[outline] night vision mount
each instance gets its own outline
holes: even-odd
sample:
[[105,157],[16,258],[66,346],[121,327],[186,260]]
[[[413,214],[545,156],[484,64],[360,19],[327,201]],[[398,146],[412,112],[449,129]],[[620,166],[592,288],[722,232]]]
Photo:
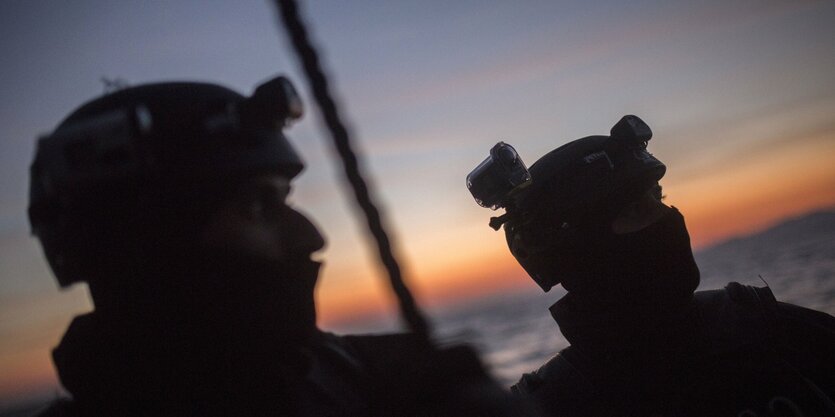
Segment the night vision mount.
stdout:
[[643,120],[636,116],[632,115],[626,115],[619,120],[610,130],[610,136],[618,141],[625,142],[633,147],[640,147],[645,149],[648,141],[652,138],[652,132],[649,126]]

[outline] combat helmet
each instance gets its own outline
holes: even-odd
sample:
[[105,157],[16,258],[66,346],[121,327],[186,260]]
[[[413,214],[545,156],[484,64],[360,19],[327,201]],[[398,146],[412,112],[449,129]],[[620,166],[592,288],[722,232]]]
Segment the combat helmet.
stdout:
[[198,204],[196,194],[188,194],[187,190],[200,189],[203,198],[216,191],[213,187],[236,175],[264,171],[279,172],[291,179],[303,169],[304,163],[282,132],[283,127],[291,121],[300,118],[303,112],[301,100],[289,80],[279,76],[259,85],[249,98],[216,84],[189,82],[154,83],[123,89],[92,100],[71,113],[52,133],[39,139],[31,171],[28,213],[33,235],[38,237],[57,280],[62,287],[87,279],[82,260],[96,255],[95,248],[114,243],[121,238],[107,239],[123,232],[135,220],[120,217],[124,212],[156,210],[161,213],[177,204]]
[[653,188],[666,172],[666,166],[646,150],[647,144],[653,135],[649,126],[636,116],[626,115],[613,126],[609,136],[590,136],[575,140],[556,148],[540,158],[528,170],[512,146],[501,142],[494,146],[489,157],[467,176],[467,186],[480,205],[494,209],[505,208],[505,214],[491,218],[490,226],[497,230],[503,226],[511,253],[539,286],[546,292],[559,283],[559,278],[542,273],[542,259],[536,254],[558,233],[570,240],[575,226],[588,223],[608,224],[626,204]]

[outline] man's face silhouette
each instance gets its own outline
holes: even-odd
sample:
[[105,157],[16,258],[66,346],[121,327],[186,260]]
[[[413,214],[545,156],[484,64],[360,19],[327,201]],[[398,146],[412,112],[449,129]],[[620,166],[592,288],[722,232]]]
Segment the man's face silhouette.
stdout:
[[213,257],[206,262],[212,270],[206,271],[206,276],[215,276],[215,281],[206,285],[215,303],[210,302],[202,308],[217,310],[213,313],[218,321],[228,323],[230,329],[241,330],[243,337],[261,337],[269,334],[282,339],[281,343],[305,340],[315,329],[315,308],[313,298],[314,287],[318,276],[319,263],[311,259],[311,255],[325,245],[324,239],[310,220],[287,204],[287,198],[291,190],[289,178],[278,174],[265,174],[244,180],[229,199],[222,203],[212,214],[202,236],[202,244]]

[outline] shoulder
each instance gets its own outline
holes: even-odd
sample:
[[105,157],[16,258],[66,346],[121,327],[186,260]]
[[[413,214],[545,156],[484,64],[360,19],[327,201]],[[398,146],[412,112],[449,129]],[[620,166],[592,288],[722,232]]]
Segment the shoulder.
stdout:
[[712,342],[712,348],[722,350],[735,347],[742,343],[754,343],[769,340],[774,342],[786,337],[793,338],[807,334],[812,334],[835,341],[835,318],[826,313],[778,301],[769,287],[754,287],[731,282],[724,289],[703,291],[695,293],[695,303],[706,338]]
[[726,307],[735,306],[738,308],[746,308],[751,310],[770,311],[777,308],[777,302],[773,293],[769,287],[756,287],[742,284],[735,282],[730,282],[722,289],[700,291],[696,292],[694,296],[697,304],[703,307]]
[[745,346],[762,345],[774,340],[779,332],[778,314],[779,306],[770,288],[749,286],[732,282],[722,289],[695,292],[694,302],[700,323],[701,335],[711,352],[716,353],[735,351]]
[[778,312],[780,319],[789,324],[802,325],[813,327],[825,332],[835,332],[835,317],[824,312],[811,309],[792,304],[782,302],[778,302]]

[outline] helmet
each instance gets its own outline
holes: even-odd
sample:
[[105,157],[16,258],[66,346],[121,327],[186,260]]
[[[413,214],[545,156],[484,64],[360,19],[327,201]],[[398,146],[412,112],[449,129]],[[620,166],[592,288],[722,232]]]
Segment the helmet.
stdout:
[[[497,206],[507,209],[504,215],[491,219],[491,226],[497,229],[503,224],[508,244],[513,255],[543,290],[547,291],[559,282],[557,278],[543,274],[542,259],[535,254],[543,241],[549,239],[552,231],[580,223],[596,222],[600,224],[609,224],[624,206],[654,187],[667,171],[665,165],[646,150],[647,142],[653,137],[650,128],[638,116],[626,115],[611,128],[610,136],[590,136],[572,141],[548,153],[535,162],[528,171],[530,179],[512,187],[505,185],[506,192],[502,198],[492,197],[491,201],[502,201]],[[468,186],[473,180],[477,184],[485,182],[485,175],[478,175],[490,161],[492,156],[468,176]],[[513,178],[521,178],[517,171]],[[473,194],[477,201],[481,201],[478,195]]]
[[258,86],[252,96],[246,97],[224,87],[208,83],[176,82],[149,84],[120,90],[88,102],[73,112],[50,134],[39,139],[31,171],[28,214],[33,234],[39,238],[51,267],[61,287],[86,280],[80,268],[80,258],[91,255],[90,246],[112,243],[102,238],[105,234],[118,235],[125,230],[120,214],[128,211],[155,210],[164,211],[170,207],[160,206],[160,201],[140,203],[146,194],[188,190],[188,184],[220,183],[233,176],[266,171],[279,172],[291,179],[303,169],[303,162],[281,131],[288,122],[302,116],[301,100],[291,84],[285,77],[276,77]]

